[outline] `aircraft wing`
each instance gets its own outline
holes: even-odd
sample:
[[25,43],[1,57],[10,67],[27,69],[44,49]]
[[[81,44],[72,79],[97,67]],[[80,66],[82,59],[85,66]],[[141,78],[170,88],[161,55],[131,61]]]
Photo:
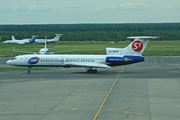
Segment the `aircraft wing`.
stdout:
[[52,53],[61,53],[74,51],[76,50],[76,46],[74,50],[61,51],[51,52]]
[[64,65],[75,67],[86,67],[99,68],[110,68],[112,67],[105,65],[107,64],[93,63],[80,63],[73,62],[69,63],[64,63]]
[[34,52],[22,51],[16,51],[14,47],[13,48],[14,52],[18,52],[27,53],[36,53]]

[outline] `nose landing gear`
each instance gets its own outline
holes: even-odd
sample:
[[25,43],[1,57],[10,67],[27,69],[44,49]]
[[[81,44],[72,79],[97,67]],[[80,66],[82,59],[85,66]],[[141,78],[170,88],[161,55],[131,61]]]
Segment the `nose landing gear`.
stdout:
[[33,67],[28,67],[28,69],[27,73],[30,74],[31,73],[30,69]]

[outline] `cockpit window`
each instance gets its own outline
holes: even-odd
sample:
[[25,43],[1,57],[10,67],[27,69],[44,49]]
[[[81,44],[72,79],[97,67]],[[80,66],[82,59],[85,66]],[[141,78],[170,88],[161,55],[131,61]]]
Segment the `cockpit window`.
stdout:
[[16,60],[18,58],[15,57],[10,60]]

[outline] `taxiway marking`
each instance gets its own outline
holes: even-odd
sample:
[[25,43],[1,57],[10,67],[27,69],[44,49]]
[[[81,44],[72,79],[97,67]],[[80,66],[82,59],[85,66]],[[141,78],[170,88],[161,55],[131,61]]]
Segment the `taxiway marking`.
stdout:
[[110,89],[103,102],[98,111],[93,120],[97,120],[96,119],[100,112],[107,99],[113,88],[118,79],[119,76],[122,71],[123,71],[124,67],[123,67],[119,73],[116,79]]
[[155,64],[157,64],[157,63],[154,59]]

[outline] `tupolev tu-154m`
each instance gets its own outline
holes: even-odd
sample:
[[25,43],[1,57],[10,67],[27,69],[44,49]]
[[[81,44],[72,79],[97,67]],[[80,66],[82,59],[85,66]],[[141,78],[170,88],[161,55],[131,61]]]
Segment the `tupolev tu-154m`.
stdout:
[[146,47],[148,43],[151,39],[161,38],[163,37],[151,36],[136,36],[134,37],[126,37],[129,39],[134,39],[134,41],[130,43],[127,47],[123,48],[106,48],[106,54],[108,55],[62,55],[58,54],[54,55],[41,55],[35,54],[21,55],[17,56],[12,59],[8,60],[6,63],[11,65],[16,66],[28,67],[28,75],[30,72],[30,68],[35,67],[63,67],[67,68],[74,67],[83,67],[87,69],[86,73],[96,73],[97,71],[98,70],[93,68],[110,68],[116,66],[126,65],[140,62],[144,61],[144,56],[143,58],[142,54]]

